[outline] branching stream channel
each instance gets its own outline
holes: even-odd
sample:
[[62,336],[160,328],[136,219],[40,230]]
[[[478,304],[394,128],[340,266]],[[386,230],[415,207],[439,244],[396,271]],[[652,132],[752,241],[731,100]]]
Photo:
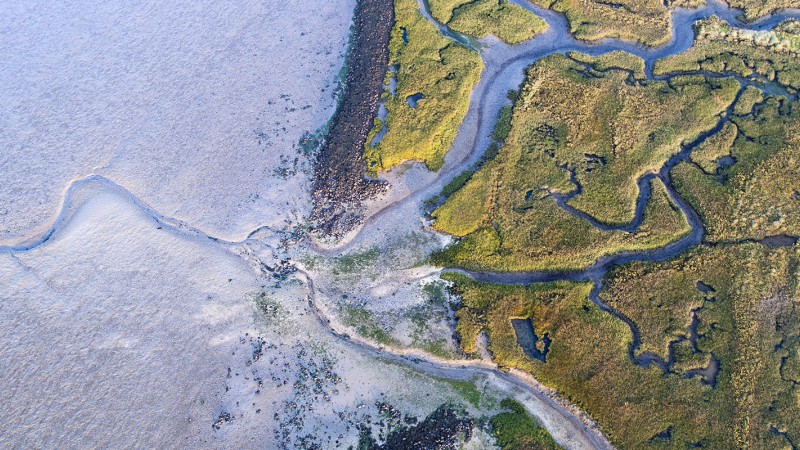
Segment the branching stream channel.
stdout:
[[[423,15],[437,25],[443,35],[480,52],[486,66],[480,82],[472,95],[472,103],[454,144],[446,158],[444,166],[435,177],[413,187],[408,195],[397,199],[367,217],[357,232],[334,247],[324,247],[312,242],[311,247],[318,253],[328,256],[337,256],[366,241],[367,231],[392,215],[399,211],[421,211],[423,202],[439,193],[448,182],[479,160],[491,139],[491,133],[508,90],[517,88],[522,81],[524,69],[539,59],[554,53],[580,52],[595,56],[619,50],[641,57],[645,62],[645,76],[651,80],[662,80],[685,73],[659,77],[653,76],[653,65],[656,60],[683,52],[692,46],[694,38],[693,23],[716,15],[735,27],[753,30],[766,30],[789,18],[800,17],[799,10],[786,10],[752,23],[744,23],[738,19],[740,13],[717,0],[710,0],[705,8],[695,10],[677,9],[672,12],[672,40],[664,46],[653,48],[617,39],[610,39],[589,43],[577,40],[568,32],[568,23],[563,15],[537,7],[523,0],[511,0],[546,20],[548,30],[525,43],[511,46],[494,41],[487,45],[456,32],[432,18],[425,0],[418,0]],[[662,261],[675,257],[691,247],[702,243],[706,229],[697,212],[676,192],[671,183],[670,172],[677,164],[687,159],[693,151],[729,121],[733,108],[746,86],[753,86],[769,94],[795,98],[775,83],[754,77],[745,78],[731,74],[717,75],[700,71],[691,73],[713,77],[728,76],[736,79],[741,87],[734,100],[715,126],[684,147],[656,172],[643,175],[638,181],[639,193],[634,220],[622,226],[610,226],[567,205],[567,201],[582,190],[576,181],[576,189],[570,194],[552,196],[561,208],[603,230],[635,231],[642,224],[645,208],[650,196],[649,182],[654,178],[660,179],[666,187],[670,198],[685,216],[692,231],[680,239],[656,250],[623,252],[603,257],[584,270],[572,272],[517,272],[513,273],[479,272],[448,268],[442,270],[462,274],[479,281],[500,284],[528,284],[558,281],[590,281],[594,286],[589,297],[599,308],[626,323],[634,338],[627,352],[634,363],[643,366],[656,365],[666,372],[672,371],[672,350],[666,360],[655,354],[638,352],[641,343],[639,331],[634,322],[602,301],[599,295],[605,275],[612,267],[635,261]],[[531,394],[543,399],[582,434],[584,445],[596,448],[610,448],[610,444],[590,423],[575,416],[574,411],[551,399],[540,387],[522,374],[486,367],[487,363],[468,360],[450,363],[414,353],[411,357],[406,351],[377,346],[361,339],[342,334],[329,328],[335,336],[346,339],[363,350],[391,360],[404,362],[418,370],[434,375],[461,378],[477,371],[492,371],[509,383],[527,388]],[[706,384],[713,385],[719,367],[713,357],[708,369],[694,372],[688,376],[702,376]],[[764,239],[760,243],[770,246],[794,245],[797,238],[780,236]],[[321,321],[330,327],[328,319],[313,305]]]

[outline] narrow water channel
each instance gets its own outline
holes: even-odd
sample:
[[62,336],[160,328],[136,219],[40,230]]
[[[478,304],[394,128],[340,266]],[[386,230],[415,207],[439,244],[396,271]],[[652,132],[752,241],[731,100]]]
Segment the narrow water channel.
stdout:
[[[743,23],[737,18],[741,13],[718,0],[710,0],[705,8],[696,10],[678,9],[672,13],[672,40],[662,47],[650,48],[637,43],[614,39],[607,39],[589,43],[577,40],[569,33],[566,18],[561,14],[535,6],[523,0],[511,0],[544,18],[548,25],[548,30],[525,43],[515,46],[496,44],[492,46],[481,45],[435,21],[431,16],[424,0],[419,1],[423,15],[443,30],[443,34],[480,51],[486,63],[490,81],[476,90],[479,95],[479,129],[474,137],[470,154],[461,159],[469,164],[480,156],[480,141],[486,138],[494,123],[481,109],[485,103],[498,103],[497,99],[508,91],[495,85],[506,71],[521,70],[549,54],[577,51],[595,56],[613,51],[620,50],[639,56],[646,62],[646,78],[664,80],[676,75],[653,77],[651,68],[656,60],[682,52],[690,48],[694,39],[693,23],[715,15],[736,27],[757,30],[770,29],[786,19],[800,17],[800,10],[787,10],[752,23]],[[639,190],[634,217],[630,223],[616,226],[605,224],[586,213],[569,206],[568,201],[581,193],[582,187],[573,174],[574,190],[568,194],[553,196],[562,209],[602,230],[634,232],[644,220],[644,212],[651,193],[648,183],[656,177],[664,184],[671,200],[685,216],[692,230],[687,235],[658,249],[643,251],[628,251],[602,257],[585,270],[566,272],[550,272],[546,271],[509,273],[484,272],[450,269],[445,270],[464,274],[476,280],[498,284],[529,284],[554,281],[591,281],[595,286],[590,297],[597,306],[625,322],[629,327],[634,338],[629,350],[632,361],[640,365],[655,364],[668,372],[672,364],[672,351],[666,360],[649,353],[637,354],[641,336],[634,322],[602,301],[599,295],[605,275],[613,267],[636,261],[663,261],[676,257],[691,247],[701,243],[705,229],[700,217],[672,186],[670,172],[679,163],[686,160],[693,150],[719,131],[729,120],[735,105],[747,85],[751,85],[774,94],[796,97],[775,84],[763,79],[745,79],[739,76],[733,76],[742,85],[736,97],[717,124],[674,155],[655,173],[646,173],[637,182]],[[765,238],[761,244],[773,246],[795,244],[796,238],[780,236]],[[712,362],[705,371],[696,371],[707,379],[715,380],[718,364],[712,354]],[[498,63],[492,52],[505,53]],[[696,73],[717,78],[728,75]],[[529,338],[523,331],[521,339],[526,342]],[[493,62],[498,68],[490,67]]]
[[[442,170],[425,181],[411,187],[408,194],[386,205],[368,217],[354,237],[334,248],[314,248],[320,253],[331,256],[339,255],[360,244],[364,231],[379,226],[382,220],[393,220],[393,212],[420,211],[425,200],[438,194],[444,186],[478,160],[491,141],[491,133],[502,106],[507,103],[506,92],[518,88],[524,77],[524,69],[538,60],[551,54],[576,51],[595,56],[619,50],[644,58],[647,79],[665,79],[669,77],[653,77],[652,68],[656,60],[685,51],[691,47],[694,36],[693,23],[716,14],[734,27],[758,30],[770,29],[787,18],[800,18],[800,10],[786,10],[753,23],[742,23],[737,17],[741,14],[718,0],[710,0],[707,6],[699,10],[677,9],[672,14],[672,39],[665,45],[653,48],[617,39],[610,39],[589,43],[577,40],[569,32],[567,21],[561,14],[535,6],[524,0],[509,0],[530,10],[545,20],[549,27],[547,31],[524,43],[512,46],[493,40],[480,41],[460,34],[437,22],[430,15],[425,0],[418,0],[422,14],[438,26],[443,35],[480,52],[485,64],[485,69],[480,82],[473,92],[470,107]],[[567,272],[527,272],[509,273],[470,271],[459,269],[444,270],[464,274],[478,281],[500,284],[528,284],[555,281],[586,281],[595,284],[589,298],[601,309],[627,323],[634,338],[628,352],[631,360],[640,365],[654,364],[669,372],[672,362],[672,350],[666,360],[654,354],[637,352],[641,344],[639,330],[631,320],[605,303],[599,296],[605,275],[612,267],[636,261],[662,261],[672,258],[701,243],[705,230],[699,216],[671,185],[670,171],[709,137],[721,129],[732,113],[734,101],[717,124],[673,156],[658,172],[645,174],[638,180],[639,194],[635,215],[630,223],[619,226],[607,225],[567,205],[570,196],[555,199],[562,208],[601,229],[634,232],[642,223],[645,206],[650,196],[649,182],[656,177],[664,184],[672,201],[685,216],[691,227],[691,233],[660,248],[646,251],[632,251],[604,256],[584,270]],[[513,323],[520,344],[532,358],[545,360],[549,345],[549,336],[537,336],[530,320],[518,320]],[[745,79],[735,76],[742,86],[737,96],[737,100],[746,85],[753,85],[769,93],[795,98],[781,87],[762,79]],[[692,370],[687,376],[697,376],[712,387],[716,382],[720,362],[712,354],[707,368]],[[796,242],[795,238],[765,239],[764,245],[782,245]],[[463,365],[461,369],[448,366],[447,371],[452,377],[470,369]],[[594,442],[598,447],[607,447],[606,442]],[[697,73],[714,77],[728,75]],[[320,321],[326,323],[327,319],[320,313]],[[581,186],[576,184],[576,194],[580,193]],[[698,289],[711,288],[698,284]]]

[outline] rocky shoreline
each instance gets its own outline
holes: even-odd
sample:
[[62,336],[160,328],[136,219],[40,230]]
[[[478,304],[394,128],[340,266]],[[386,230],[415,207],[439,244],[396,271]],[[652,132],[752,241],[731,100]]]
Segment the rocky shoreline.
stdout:
[[383,181],[367,177],[363,149],[377,113],[379,99],[382,92],[389,59],[388,42],[394,22],[394,9],[392,0],[359,0],[355,11],[350,48],[345,62],[347,69],[342,100],[332,120],[330,128],[316,161],[314,174],[312,197],[314,206],[311,214],[312,230],[319,235],[338,238],[354,228],[363,220],[363,202],[387,189],[387,184]]

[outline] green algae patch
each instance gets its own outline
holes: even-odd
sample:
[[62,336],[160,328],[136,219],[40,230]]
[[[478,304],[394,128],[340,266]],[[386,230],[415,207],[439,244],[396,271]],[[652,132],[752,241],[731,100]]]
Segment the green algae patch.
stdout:
[[[438,170],[444,162],[444,157],[452,144],[468,109],[472,90],[479,80],[483,65],[478,53],[442,36],[436,26],[421,15],[417,2],[413,0],[396,0],[395,5],[396,22],[390,41],[390,64],[396,66],[397,85],[394,95],[387,92],[385,104],[388,114],[384,124],[376,124],[372,136],[385,124],[387,131],[386,135],[373,147],[367,144],[364,154],[369,172],[375,173],[407,161],[423,161],[430,170]],[[409,98],[417,98],[414,105]]]
[[398,345],[398,341],[379,325],[370,311],[364,308],[348,305],[342,305],[340,309],[340,314],[342,321],[346,326],[351,327],[360,335],[383,345]]
[[530,416],[522,405],[508,398],[501,401],[501,407],[510,410],[492,417],[490,421],[495,439],[502,450],[556,450],[561,449],[554,440],[551,435]]

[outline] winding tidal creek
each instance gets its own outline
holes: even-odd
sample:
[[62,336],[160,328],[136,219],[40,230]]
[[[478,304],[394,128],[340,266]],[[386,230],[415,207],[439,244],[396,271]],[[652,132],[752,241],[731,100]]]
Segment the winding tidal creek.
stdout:
[[[424,0],[418,0],[422,14],[438,26],[442,34],[461,44],[479,51],[485,65],[481,80],[473,92],[471,105],[443,167],[438,173],[412,186],[407,192],[368,216],[356,226],[357,232],[334,247],[323,248],[311,242],[311,247],[320,254],[336,256],[366,241],[365,236],[382,221],[400,217],[417,222],[424,201],[438,194],[447,183],[479,160],[491,141],[491,133],[509,90],[517,88],[523,80],[524,69],[543,57],[556,53],[575,51],[595,56],[619,50],[641,57],[645,62],[645,75],[648,80],[667,80],[669,76],[653,77],[653,65],[656,60],[680,53],[690,48],[694,39],[693,23],[716,15],[733,26],[753,30],[768,30],[787,19],[800,17],[800,10],[786,10],[752,23],[744,23],[737,18],[740,13],[717,0],[710,0],[706,7],[697,10],[677,9],[672,12],[672,38],[666,45],[653,48],[617,39],[606,39],[596,42],[581,42],[571,35],[565,17],[558,13],[537,7],[523,0],[511,1],[530,10],[547,22],[549,29],[527,42],[512,46],[493,40],[484,43],[458,33],[433,19]],[[572,193],[553,197],[561,208],[603,230],[635,231],[642,223],[645,207],[650,197],[649,182],[656,177],[666,186],[670,198],[688,221],[692,231],[677,240],[655,250],[623,252],[602,257],[584,270],[568,272],[494,272],[447,269],[443,271],[460,273],[482,282],[525,285],[556,281],[580,281],[593,283],[590,299],[602,310],[620,319],[628,325],[634,338],[627,352],[634,363],[643,366],[656,365],[668,373],[672,369],[672,342],[667,360],[654,354],[638,352],[641,342],[640,333],[633,321],[604,302],[599,296],[605,276],[611,268],[636,261],[662,261],[670,259],[703,242],[705,228],[698,213],[673,189],[669,172],[710,137],[718,132],[731,116],[735,99],[713,128],[703,133],[673,156],[656,172],[647,173],[638,180],[639,193],[634,220],[621,226],[611,226],[567,205],[567,201],[581,191],[580,183]],[[478,372],[490,372],[542,400],[581,433],[578,448],[611,448],[604,437],[569,410],[543,393],[540,386],[516,372],[506,372],[484,362],[470,360],[447,362],[418,353],[411,355],[401,350],[374,345],[334,330],[325,315],[316,305],[312,279],[307,275],[312,292],[310,301],[319,319],[333,335],[374,356],[399,362],[429,374],[459,379],[468,378]],[[531,325],[518,321],[514,327],[529,356],[544,361],[549,347],[549,336],[537,336]],[[736,101],[749,84],[772,94],[795,98],[779,86],[766,80],[734,76],[741,85]],[[687,376],[697,376],[713,388],[720,366],[713,354],[708,368],[691,371]],[[796,239],[788,236],[766,238],[758,243],[769,246],[795,245]],[[715,77],[720,75],[699,71],[691,73]],[[417,216],[409,217],[409,211],[417,211]]]

